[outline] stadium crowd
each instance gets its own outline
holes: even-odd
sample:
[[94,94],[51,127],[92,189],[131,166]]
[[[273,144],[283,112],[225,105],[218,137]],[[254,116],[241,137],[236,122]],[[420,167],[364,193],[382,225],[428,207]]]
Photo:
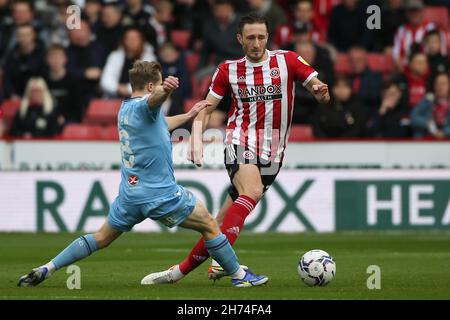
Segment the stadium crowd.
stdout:
[[[181,113],[206,94],[212,76],[218,64],[225,60],[243,57],[242,49],[235,38],[239,16],[252,10],[263,13],[269,18],[270,49],[286,49],[296,51],[319,72],[319,78],[329,85],[333,101],[327,105],[318,105],[308,92],[297,83],[293,123],[307,136],[321,138],[450,138],[449,24],[448,11],[450,0],[381,0],[377,1],[353,0],[278,0],[120,0],[116,1],[96,0],[58,0],[18,1],[0,0],[0,136],[23,137],[62,137],[80,124],[88,124],[95,128],[114,125],[114,114],[106,121],[90,122],[91,108],[107,108],[117,113],[117,103],[111,109],[109,102],[128,97],[131,91],[127,71],[136,59],[159,60],[165,76],[171,75],[179,77],[181,86],[162,107],[167,116]],[[224,128],[231,97],[227,96],[212,115],[210,127]],[[366,8],[374,3],[381,8],[381,29],[368,29]],[[78,28],[67,28],[73,12],[66,9],[73,4],[80,6],[82,19]]]

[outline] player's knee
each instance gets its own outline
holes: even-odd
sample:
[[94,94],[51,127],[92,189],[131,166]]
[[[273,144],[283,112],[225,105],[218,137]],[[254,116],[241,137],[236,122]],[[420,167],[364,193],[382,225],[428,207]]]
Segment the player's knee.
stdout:
[[95,238],[97,246],[98,249],[102,249],[108,247],[112,241],[111,240],[110,238],[105,235],[101,233],[97,233],[93,236],[95,236]]
[[243,194],[249,197],[255,201],[256,202],[257,202],[262,198],[263,192],[263,187],[261,184],[260,186],[256,185],[257,186],[253,186],[245,188],[241,194]]
[[206,217],[205,215],[204,224],[203,222],[204,227],[204,231],[210,234],[214,234],[219,233],[219,227],[216,220],[209,214]]

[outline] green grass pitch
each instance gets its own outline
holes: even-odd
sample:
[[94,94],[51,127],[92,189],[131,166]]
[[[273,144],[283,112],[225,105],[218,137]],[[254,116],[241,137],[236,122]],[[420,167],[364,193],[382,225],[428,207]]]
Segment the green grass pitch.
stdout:
[[[75,234],[0,234],[0,299],[303,299],[450,299],[450,232],[422,232],[402,233],[370,232],[319,234],[302,233],[296,234],[242,234],[237,243],[236,249],[242,263],[249,265],[255,272],[267,274],[271,278],[266,286],[251,288],[233,288],[227,278],[214,283],[206,278],[207,262],[181,281],[173,285],[151,286],[140,286],[140,279],[149,273],[162,270],[183,259],[198,237],[194,232],[164,233],[126,233],[108,248],[76,264],[81,268],[81,290],[67,290],[66,283],[68,276],[65,267],[37,288],[17,288],[16,284],[19,277],[34,267],[47,261],[74,239]],[[337,269],[336,277],[328,287],[308,288],[300,280],[297,273],[297,263],[302,253],[315,248],[326,250],[335,258]],[[370,265],[378,265],[381,269],[381,290],[369,290],[366,285],[369,275],[366,268]]]

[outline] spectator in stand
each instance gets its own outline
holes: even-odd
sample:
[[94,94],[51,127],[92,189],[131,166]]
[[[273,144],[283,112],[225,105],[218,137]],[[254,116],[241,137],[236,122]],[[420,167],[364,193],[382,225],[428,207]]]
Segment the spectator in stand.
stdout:
[[124,32],[124,28],[122,24],[122,9],[116,4],[108,3],[110,4],[106,4],[102,7],[101,16],[102,25],[97,32],[97,38],[102,44],[106,49],[108,54],[117,49]]
[[[424,6],[421,0],[407,0],[405,8],[408,22],[405,24],[399,27],[395,35],[394,41],[393,56],[399,70],[402,70],[408,63],[412,47],[421,47],[423,44],[424,38],[428,31],[439,29],[433,22],[424,21],[424,11],[423,13]],[[442,53],[446,55],[446,42],[442,47]]]
[[331,13],[334,7],[335,6],[341,3],[341,0],[313,0],[313,19],[314,23],[318,29],[322,32],[326,32],[328,30]]
[[63,120],[59,115],[58,111],[54,104],[53,100],[44,79],[40,77],[36,78],[32,78],[28,81],[24,96],[22,99],[20,107],[12,123],[10,134],[11,136],[28,138],[35,137],[50,137],[54,136],[60,132],[61,127]]
[[383,4],[381,14],[381,21],[382,25],[381,29],[376,30],[372,30],[374,37],[373,50],[375,51],[388,53],[392,54],[392,49],[394,42],[394,36],[398,28],[403,24],[407,22],[405,9],[403,5],[404,1],[402,0],[390,0],[386,1],[383,1]]
[[426,97],[412,110],[411,117],[411,122],[414,129],[414,136],[418,138],[422,137],[431,136],[439,139],[446,138],[450,138],[450,83],[449,74],[444,72],[436,74],[436,75],[432,82],[433,86],[432,93],[426,95]]
[[86,0],[85,4],[83,8],[83,14],[85,18],[89,24],[92,32],[96,35],[101,25],[100,13],[101,13],[102,8],[102,4],[101,0]]
[[81,103],[79,85],[77,79],[67,71],[67,56],[65,50],[61,45],[56,44],[49,47],[47,51],[46,60],[48,69],[45,78],[48,87],[56,105],[64,119],[64,123],[81,122],[83,115],[84,108]]
[[430,69],[431,77],[440,72],[448,72],[450,69],[450,61],[448,55],[442,55],[442,35],[438,30],[429,31],[425,37],[424,46],[424,50],[427,55],[429,65]]
[[286,14],[274,0],[247,0],[250,10],[266,16],[268,21],[269,29],[268,31],[270,35],[274,34],[278,27],[287,23]]
[[338,76],[332,88],[333,98],[331,103],[327,104],[321,104],[317,110],[313,124],[314,137],[324,138],[327,137],[333,138],[356,137],[364,137],[366,133],[365,127],[366,125],[366,117],[364,109],[356,96],[352,94],[352,90],[350,82],[345,76]]
[[[317,50],[316,45],[310,41],[303,41],[295,43],[295,52],[301,56],[308,63],[319,73],[319,79],[331,86],[333,85],[334,77],[334,71],[333,64],[328,53],[323,49],[325,53]],[[300,124],[311,124],[318,105],[316,99],[303,87],[301,83],[295,83],[295,95],[293,115],[293,123]]]
[[[237,40],[236,36],[238,29],[239,16],[235,11],[232,1],[228,0],[218,0],[214,2],[213,11],[213,16],[206,21],[203,28],[204,33],[203,38],[203,48],[199,65],[199,67],[204,69],[199,71],[198,78],[202,78],[206,74],[212,74],[219,64],[225,60],[230,59],[236,59],[242,56],[242,49]],[[214,61],[211,61],[210,57],[214,57]]]
[[0,139],[4,137],[6,134],[6,124],[4,120],[4,116],[3,111],[0,107]]
[[25,87],[29,79],[34,76],[43,76],[44,72],[44,64],[45,50],[41,42],[36,39],[36,33],[31,25],[19,25],[16,31],[17,43],[14,48],[6,57],[4,65],[3,83],[4,87],[4,93],[6,98],[19,99],[23,95]]
[[166,0],[160,0],[155,7],[155,13],[150,19],[150,25],[154,30],[153,34],[154,38],[149,42],[156,47],[164,43],[169,40],[171,29],[172,31],[173,15],[173,5],[170,1]]
[[179,80],[179,88],[171,94],[172,97],[180,97],[181,104],[185,99],[190,98],[192,92],[190,74],[187,68],[185,60],[185,56],[179,49],[175,47],[173,43],[167,42],[158,48],[158,61],[160,62],[162,69],[162,73],[164,77],[171,76],[177,77]]
[[367,48],[369,48],[371,44],[370,30],[367,28],[366,23],[367,16],[365,12],[364,7],[358,0],[343,0],[341,4],[334,7],[331,14],[329,27],[328,30],[328,40],[339,52],[345,52],[354,46],[361,46]]
[[123,22],[127,25],[132,25],[138,28],[142,31],[145,31],[147,25],[150,18],[155,12],[154,8],[150,5],[146,3],[142,0],[125,0],[126,5],[124,9]]
[[106,57],[106,49],[95,39],[91,33],[90,27],[87,21],[81,20],[79,29],[73,29],[68,31],[69,33],[70,44],[67,49],[68,63],[67,67],[70,74],[72,74],[76,78],[80,85],[80,90],[82,93],[82,105],[88,105],[91,98],[98,96],[98,86],[103,67]]
[[389,80],[384,86],[382,93],[382,101],[377,113],[369,123],[370,135],[379,138],[403,138],[410,137],[411,135],[409,115],[410,111],[407,100],[407,96],[400,87],[398,83]]
[[67,22],[70,21],[70,10],[68,13],[67,8],[71,5],[71,1],[67,0],[51,0],[48,5],[40,8],[37,12],[40,16],[40,20],[44,27],[44,32],[46,39],[46,47],[56,43],[60,44],[66,47],[69,45],[69,39],[67,29]]
[[156,60],[153,47],[149,44],[145,42],[145,38],[139,29],[131,27],[124,34],[121,47],[113,52],[109,55],[102,74],[100,82],[101,87],[108,97],[121,98],[129,97],[131,93],[131,86],[129,83],[129,79],[128,72],[132,67],[135,60],[144,60],[151,61]]
[[176,0],[174,7],[174,13],[173,11],[174,20],[173,29],[191,30],[191,43],[190,47],[197,51],[201,51],[202,41],[201,42],[202,34],[202,27],[206,19],[210,16],[211,8],[208,1],[194,0]]
[[418,51],[411,53],[410,62],[408,66],[404,68],[404,72],[396,79],[399,83],[402,89],[406,89],[408,93],[408,104],[411,109],[416,105],[422,100],[426,93],[427,83],[429,76],[429,68],[426,55]]
[[375,114],[380,104],[380,95],[382,83],[382,75],[371,70],[368,65],[368,54],[364,47],[352,47],[349,52],[349,57],[351,69],[351,78],[352,90],[359,98],[366,109],[369,116]]
[[3,61],[4,63],[5,56],[16,48],[17,40],[17,31],[19,27],[27,25],[32,26],[36,35],[36,37],[41,43],[46,43],[45,35],[42,31],[42,26],[39,20],[35,19],[35,14],[32,2],[25,0],[15,0],[12,5],[12,24],[8,23],[8,19],[0,22],[3,24],[0,36],[0,66]]
[[9,38],[13,24],[11,5],[10,0],[0,0],[0,67],[2,62],[2,61],[7,49],[9,41]]
[[311,34],[311,38],[312,38],[314,42],[323,42],[324,40],[321,35],[320,31],[314,24],[312,18],[313,13],[312,9],[312,5],[311,1],[307,0],[301,0],[296,3],[294,11],[294,20],[292,23],[286,24],[279,26],[276,30],[274,42],[274,46],[277,48],[281,47],[292,41],[292,36],[294,29],[306,28]]

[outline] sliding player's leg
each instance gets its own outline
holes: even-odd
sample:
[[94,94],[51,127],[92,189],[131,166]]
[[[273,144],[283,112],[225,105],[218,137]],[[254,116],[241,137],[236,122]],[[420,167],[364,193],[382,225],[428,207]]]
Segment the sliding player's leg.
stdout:
[[57,270],[63,267],[85,258],[97,250],[102,249],[106,247],[123,233],[131,230],[134,225],[139,223],[146,217],[141,214],[141,206],[137,205],[128,205],[122,202],[120,197],[117,197],[113,203],[111,204],[107,220],[103,225],[96,233],[84,235],[76,239],[55,257],[47,263],[39,267],[35,268],[29,273],[23,276],[19,279],[18,286],[26,287],[29,286],[35,286],[51,276]]
[[19,279],[18,286],[22,287],[35,286],[39,284],[52,275],[57,270],[85,258],[98,250],[106,247],[122,234],[122,232],[113,228],[108,222],[105,222],[103,226],[96,232],[92,234],[87,234],[77,238],[55,257],[47,263],[39,267],[35,268],[29,273],[23,276]]

